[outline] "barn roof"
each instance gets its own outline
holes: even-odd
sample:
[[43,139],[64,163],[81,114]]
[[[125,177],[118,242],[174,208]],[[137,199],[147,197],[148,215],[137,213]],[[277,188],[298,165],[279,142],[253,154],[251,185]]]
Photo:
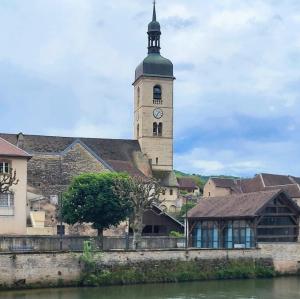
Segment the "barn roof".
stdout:
[[238,194],[229,196],[217,197],[212,197],[204,198],[192,209],[188,213],[188,218],[221,218],[256,217],[260,209],[265,206],[268,202],[280,194],[285,194],[286,198],[291,201],[294,206],[298,210],[293,201],[287,196],[285,192],[277,189],[277,190],[262,191],[249,193]]

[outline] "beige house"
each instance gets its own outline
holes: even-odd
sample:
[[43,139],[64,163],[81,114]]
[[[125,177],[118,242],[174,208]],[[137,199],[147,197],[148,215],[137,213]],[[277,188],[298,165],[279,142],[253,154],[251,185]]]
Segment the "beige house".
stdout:
[[0,235],[5,235],[9,234],[22,235],[26,234],[26,215],[27,187],[27,163],[31,156],[23,150],[5,140],[0,137],[0,180],[12,176],[16,173],[17,182],[9,188],[9,191],[4,191],[0,193]]

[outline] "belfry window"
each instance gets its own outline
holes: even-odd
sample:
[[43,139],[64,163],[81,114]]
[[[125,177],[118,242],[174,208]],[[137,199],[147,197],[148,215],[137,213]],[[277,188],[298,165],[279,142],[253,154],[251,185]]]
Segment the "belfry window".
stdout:
[[158,125],[155,121],[153,124],[153,136],[157,136],[158,132]]
[[162,136],[163,128],[163,124],[162,122],[158,123],[154,122],[153,125],[153,136]]
[[156,104],[162,104],[162,90],[160,85],[155,85],[153,88],[153,103]]
[[161,121],[158,125],[158,136],[162,136],[163,125]]
[[139,138],[139,123],[137,126],[137,138]]
[[138,87],[137,90],[137,107],[139,107],[140,103],[140,87]]

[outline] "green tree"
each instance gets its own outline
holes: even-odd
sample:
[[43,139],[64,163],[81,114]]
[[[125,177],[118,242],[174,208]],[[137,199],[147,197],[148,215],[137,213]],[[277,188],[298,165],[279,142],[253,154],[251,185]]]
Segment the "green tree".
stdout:
[[78,176],[73,179],[66,193],[64,193],[62,205],[62,213],[63,221],[74,226],[75,223],[91,223],[93,227],[98,230],[98,235],[102,237],[103,235],[103,230],[112,226],[117,225],[128,217],[132,210],[130,201],[125,197],[118,197],[114,191],[114,186],[117,181],[121,181],[128,178],[126,174],[110,173],[100,173],[96,174],[83,174]]

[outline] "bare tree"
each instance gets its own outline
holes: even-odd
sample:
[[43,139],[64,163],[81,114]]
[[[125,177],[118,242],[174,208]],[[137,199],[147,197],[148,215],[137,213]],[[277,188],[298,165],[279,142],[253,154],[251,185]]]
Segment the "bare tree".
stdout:
[[11,187],[14,185],[17,185],[19,182],[16,175],[16,170],[10,170],[10,172],[8,173],[4,173],[0,174],[0,193],[2,193],[9,192]]
[[131,202],[132,206],[131,226],[133,230],[133,249],[138,249],[140,246],[142,234],[143,226],[143,218],[144,212],[152,208],[153,205],[160,205],[163,201],[160,197],[164,189],[161,186],[158,181],[152,178],[130,177],[127,179],[118,180],[114,188],[114,192],[121,198],[127,198]]

